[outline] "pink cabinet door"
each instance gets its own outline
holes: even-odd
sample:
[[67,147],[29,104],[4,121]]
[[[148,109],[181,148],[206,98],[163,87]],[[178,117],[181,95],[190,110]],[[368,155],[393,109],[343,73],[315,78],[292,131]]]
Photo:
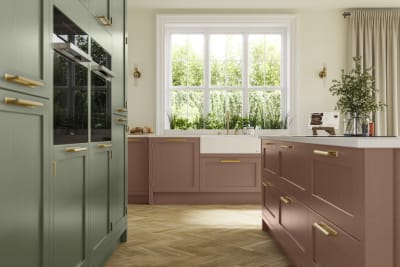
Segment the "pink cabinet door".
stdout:
[[150,180],[151,188],[150,192],[199,192],[199,138],[150,138]]
[[310,220],[309,227],[311,228],[312,244],[312,260],[315,267],[360,267],[365,266],[363,261],[364,259],[362,244],[347,233],[342,230],[335,225],[313,212],[310,212]]
[[263,172],[269,172],[273,174],[279,175],[279,154],[278,145],[276,142],[272,142],[268,140],[263,140],[262,142],[263,162],[262,164]]
[[262,186],[262,211],[263,219],[267,221],[269,228],[273,228],[278,225],[279,214],[280,202],[280,196],[282,195],[280,191],[275,184],[265,177],[263,177]]
[[364,181],[364,164],[363,160],[364,154],[364,150],[360,149],[326,146],[314,146],[313,149],[311,185],[311,192],[310,207],[320,214],[339,226],[359,239],[362,238],[363,232]]
[[280,156],[280,174],[281,186],[282,190],[297,198],[299,200],[306,204],[308,204],[310,188],[311,166],[311,160],[312,150],[310,144],[294,143],[283,142],[279,144]]
[[261,156],[259,155],[254,156],[250,155],[246,156],[241,155],[237,156],[229,155],[206,155],[200,157],[200,192],[260,192],[261,184]]
[[148,203],[149,187],[149,159],[148,138],[141,138],[129,138],[128,141],[128,203],[133,204],[144,204]]

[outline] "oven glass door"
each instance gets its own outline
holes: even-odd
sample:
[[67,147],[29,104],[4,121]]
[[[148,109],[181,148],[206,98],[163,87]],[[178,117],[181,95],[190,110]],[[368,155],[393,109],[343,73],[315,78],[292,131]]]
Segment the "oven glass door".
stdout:
[[111,141],[111,83],[93,72],[92,71],[91,88],[91,142]]

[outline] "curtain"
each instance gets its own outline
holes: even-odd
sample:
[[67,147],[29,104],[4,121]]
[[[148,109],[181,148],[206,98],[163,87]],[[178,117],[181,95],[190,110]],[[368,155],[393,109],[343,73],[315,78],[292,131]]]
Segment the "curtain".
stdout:
[[400,123],[400,75],[399,71],[400,61],[400,9],[389,9],[374,10],[368,9],[366,10],[352,10],[349,20],[348,67],[353,67],[352,60],[352,56],[361,56],[365,68],[373,67],[377,91],[376,100],[381,102],[387,104],[383,111],[378,111],[375,115],[375,135],[391,135],[398,136],[400,131],[399,127]]

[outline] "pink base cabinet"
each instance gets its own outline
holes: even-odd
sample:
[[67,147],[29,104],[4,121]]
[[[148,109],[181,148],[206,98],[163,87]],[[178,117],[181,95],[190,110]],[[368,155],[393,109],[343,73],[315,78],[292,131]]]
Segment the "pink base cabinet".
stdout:
[[129,138],[128,141],[128,204],[148,204],[149,192],[149,161],[148,142],[148,138],[142,137],[135,138]]
[[398,231],[395,227],[395,212],[393,188],[398,177],[399,161],[394,149],[366,149],[319,145],[294,142],[287,142],[264,139],[262,143],[263,149],[262,184],[262,204],[263,230],[270,231],[295,265],[301,267],[373,267],[378,266],[399,267],[398,258]]

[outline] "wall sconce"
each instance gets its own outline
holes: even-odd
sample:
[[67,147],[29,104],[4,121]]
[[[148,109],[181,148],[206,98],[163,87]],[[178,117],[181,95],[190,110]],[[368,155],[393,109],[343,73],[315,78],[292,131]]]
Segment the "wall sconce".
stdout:
[[139,79],[141,77],[141,73],[138,69],[138,67],[135,67],[134,69],[133,76],[135,79]]
[[323,68],[319,73],[319,77],[322,79],[326,77],[327,76],[327,72],[326,67],[324,64]]

